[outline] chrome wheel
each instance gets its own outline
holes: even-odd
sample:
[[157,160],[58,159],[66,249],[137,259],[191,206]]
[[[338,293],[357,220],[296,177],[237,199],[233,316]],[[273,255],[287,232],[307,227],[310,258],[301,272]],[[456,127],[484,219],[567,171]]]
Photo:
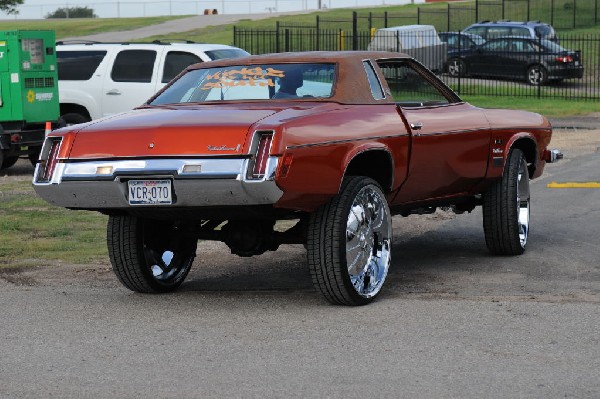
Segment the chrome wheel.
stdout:
[[505,166],[502,178],[493,183],[483,196],[483,222],[486,244],[490,252],[497,255],[518,255],[523,253],[527,244],[530,227],[530,216],[531,198],[529,186],[529,173],[526,159],[522,150],[516,148],[511,150]]
[[518,215],[517,217],[519,229],[519,238],[521,247],[525,248],[527,241],[529,229],[530,211],[530,201],[529,178],[527,169],[527,165],[524,158],[520,159],[517,181],[517,199],[516,197]]
[[353,287],[360,296],[367,298],[371,297],[379,292],[388,273],[391,257],[390,249],[391,235],[391,219],[385,198],[381,197],[380,192],[374,190],[372,186],[366,186],[360,191],[354,200],[347,218],[346,237],[346,259],[348,274]]
[[391,259],[392,224],[390,211],[384,194],[377,182],[370,178],[362,176],[352,176],[344,179],[340,192],[327,203],[314,212],[309,218],[307,247],[308,263],[314,285],[330,303],[346,305],[364,305],[372,301],[381,290],[389,270]]

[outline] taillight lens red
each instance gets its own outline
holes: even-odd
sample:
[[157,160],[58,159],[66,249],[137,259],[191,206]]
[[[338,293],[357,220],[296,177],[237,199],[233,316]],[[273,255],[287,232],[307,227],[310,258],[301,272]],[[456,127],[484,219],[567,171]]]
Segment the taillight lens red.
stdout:
[[574,61],[572,56],[560,56],[555,58],[555,61],[562,63],[570,63]]
[[273,137],[272,132],[267,134],[260,134],[259,140],[256,152],[254,155],[254,161],[250,178],[255,179],[260,179],[264,177],[266,172],[267,161],[269,157],[270,148]]
[[48,153],[48,158],[45,162],[43,175],[42,178],[43,180],[48,181],[50,180],[55,169],[58,159],[58,154],[60,146],[60,142],[61,141],[57,140],[52,141],[50,149]]

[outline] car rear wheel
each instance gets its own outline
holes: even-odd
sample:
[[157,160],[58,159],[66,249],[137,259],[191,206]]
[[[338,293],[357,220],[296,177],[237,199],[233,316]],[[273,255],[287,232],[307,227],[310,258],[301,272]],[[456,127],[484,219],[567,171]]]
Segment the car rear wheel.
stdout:
[[464,61],[460,59],[456,58],[448,61],[447,68],[448,73],[452,76],[464,76],[466,72],[466,65]]
[[548,75],[546,70],[543,66],[539,65],[535,65],[528,68],[526,77],[527,81],[530,85],[537,86],[542,85],[546,83],[548,79]]
[[89,122],[90,120],[87,116],[77,113],[67,113],[63,115],[62,114],[61,118],[66,126],[69,126],[82,123]]
[[19,157],[17,156],[3,156],[3,153],[2,155],[0,150],[0,169],[4,169],[8,168],[12,166],[18,161]]
[[372,301],[381,290],[388,272],[391,260],[392,223],[390,211],[384,195],[378,183],[368,177],[350,177],[344,180],[340,193],[310,216],[307,249],[309,266],[314,285],[328,301],[334,304],[351,305],[363,305]]
[[113,270],[118,278],[124,286],[133,291],[144,293],[158,293],[172,291],[179,287],[186,277],[194,260],[197,246],[197,239],[186,234],[183,228],[174,223],[147,219],[124,215],[109,216],[107,231],[107,240],[108,250]]
[[494,183],[486,192],[483,197],[483,222],[486,244],[490,252],[497,255],[519,255],[524,252],[528,238],[530,218],[530,200],[529,177],[526,160],[523,153],[520,149],[513,149],[510,153],[502,179]]

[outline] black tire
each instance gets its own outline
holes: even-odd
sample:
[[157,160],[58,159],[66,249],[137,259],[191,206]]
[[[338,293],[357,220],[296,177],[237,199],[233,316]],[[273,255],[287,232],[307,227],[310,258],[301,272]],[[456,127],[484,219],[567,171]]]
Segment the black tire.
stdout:
[[17,156],[4,156],[2,153],[0,156],[0,169],[4,169],[8,168],[12,166],[18,161],[19,157]]
[[534,86],[538,86],[543,85],[548,82],[548,75],[546,70],[543,66],[539,65],[534,65],[529,67],[527,71],[526,79],[529,84]]
[[84,123],[90,121],[90,118],[84,115],[77,113],[68,113],[61,116],[62,121],[64,121],[64,125],[67,126]]
[[35,167],[39,159],[40,154],[41,150],[41,147],[38,148],[33,150],[32,151],[32,152],[28,154],[28,158],[31,164]]
[[450,59],[447,63],[447,72],[452,76],[458,77],[459,76],[464,76],[466,73],[466,65],[464,61],[458,58],[452,58],[454,59]]
[[530,202],[529,177],[526,160],[523,153],[520,149],[512,149],[508,158],[502,178],[493,184],[483,195],[483,224],[487,248],[493,255],[519,255],[524,252],[529,234]]
[[139,218],[137,216],[109,216],[107,228],[107,241],[109,256],[114,272],[123,285],[133,291],[144,293],[159,293],[172,291],[179,287],[186,277],[195,257],[197,242],[196,238],[186,235],[184,231],[173,223]]
[[330,303],[345,305],[363,305],[371,302],[378,295],[387,275],[391,259],[391,242],[392,238],[391,215],[384,195],[378,183],[368,177],[347,177],[343,183],[339,194],[312,214],[309,221],[307,249],[308,263],[314,285]]

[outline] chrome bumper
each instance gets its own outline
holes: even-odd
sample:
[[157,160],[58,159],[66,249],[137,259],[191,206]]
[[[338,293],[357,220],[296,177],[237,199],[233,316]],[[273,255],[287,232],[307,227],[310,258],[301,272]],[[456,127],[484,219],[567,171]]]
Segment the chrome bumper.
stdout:
[[544,156],[544,160],[548,163],[553,163],[558,162],[558,161],[563,159],[563,155],[561,151],[557,149],[547,149],[549,150],[545,150]]
[[128,201],[127,181],[134,179],[168,179],[172,181],[173,203],[168,205],[149,205],[153,207],[186,207],[252,205],[274,204],[284,193],[276,186],[274,179],[278,161],[278,157],[270,157],[267,162],[265,177],[261,179],[246,179],[249,159],[162,159],[140,160],[98,161],[58,163],[50,181],[40,181],[42,164],[37,164],[34,176],[33,185],[37,194],[45,200],[55,205],[69,208],[92,209],[113,209],[139,207],[139,205],[130,205]]

